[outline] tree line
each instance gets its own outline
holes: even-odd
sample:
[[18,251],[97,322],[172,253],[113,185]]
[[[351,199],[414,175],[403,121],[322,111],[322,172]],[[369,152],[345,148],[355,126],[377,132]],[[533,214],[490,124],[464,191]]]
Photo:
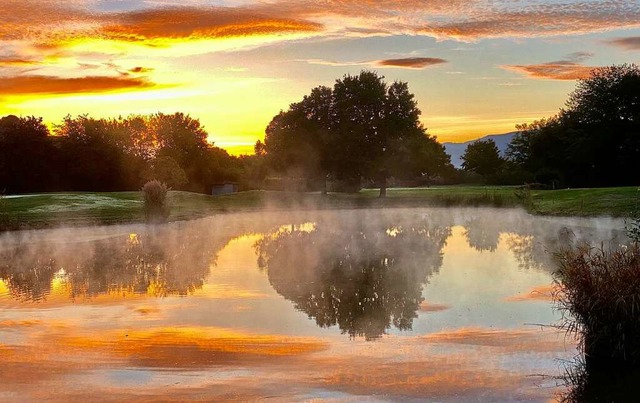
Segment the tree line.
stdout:
[[174,188],[208,193],[212,182],[237,179],[241,172],[240,162],[224,150],[208,143],[206,132],[198,120],[182,113],[168,114],[157,113],[150,115],[136,115],[123,118],[97,119],[84,115],[76,117],[68,116],[50,131],[41,118],[8,116],[0,118],[0,190],[9,193],[20,193],[54,191],[115,191],[139,189],[144,182],[153,179],[161,180]]
[[637,185],[640,171],[640,67],[632,63],[595,69],[590,77],[578,81],[576,88],[569,96],[565,106],[554,116],[531,123],[517,126],[518,132],[508,146],[505,157],[501,157],[493,140],[478,141],[469,145],[462,157],[464,170],[479,175],[485,182],[514,184],[526,182],[541,184],[550,187],[592,187]]
[[124,118],[95,119],[87,115],[65,118],[50,131],[41,118],[8,116],[0,118],[0,193],[19,193],[57,191],[114,191],[139,189],[147,180],[158,179],[172,188],[209,193],[213,184],[228,181],[240,182],[243,189],[262,188],[291,190],[356,191],[365,186],[380,188],[380,196],[384,196],[388,185],[412,186],[439,183],[481,182],[496,184],[540,183],[546,186],[590,186],[635,185],[640,167],[640,67],[627,64],[596,69],[589,78],[579,81],[563,109],[555,116],[517,127],[518,131],[503,157],[492,140],[473,142],[464,152],[462,170],[455,170],[443,147],[426,129],[420,121],[421,112],[406,82],[398,81],[389,84],[376,72],[366,71],[336,80],[333,87],[319,86],[275,116],[266,128],[264,141],[256,142],[254,155],[236,157],[207,141],[208,134],[198,120],[182,113],[168,114],[134,115]]

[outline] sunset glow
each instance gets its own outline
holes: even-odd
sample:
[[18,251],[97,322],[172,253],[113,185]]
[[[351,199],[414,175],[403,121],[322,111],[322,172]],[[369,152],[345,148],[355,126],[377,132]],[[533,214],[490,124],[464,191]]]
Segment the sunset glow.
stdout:
[[112,117],[161,112],[185,112],[203,122],[211,141],[233,153],[249,152],[273,116],[318,85],[332,85],[335,79],[367,69],[376,70],[390,80],[407,81],[421,108],[423,124],[441,141],[463,141],[483,135],[513,131],[516,124],[550,116],[562,107],[576,80],[587,76],[592,67],[640,62],[640,5],[635,1],[616,0],[593,2],[574,0],[494,1],[332,1],[188,0],[184,1],[108,0],[5,0],[0,11],[0,115],[42,116],[48,125],[58,124],[65,115],[88,114],[95,117]]

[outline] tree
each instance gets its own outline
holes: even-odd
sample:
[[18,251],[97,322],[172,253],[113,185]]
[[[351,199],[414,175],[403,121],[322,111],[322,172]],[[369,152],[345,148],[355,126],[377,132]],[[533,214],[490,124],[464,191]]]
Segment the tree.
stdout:
[[198,120],[182,113],[168,114],[157,113],[148,117],[148,123],[149,129],[153,134],[157,150],[156,157],[168,157],[174,160],[185,173],[188,181],[187,190],[208,193],[212,184],[219,181],[235,179],[232,167],[234,160],[226,151],[219,148],[208,142],[208,134]]
[[267,127],[265,141],[266,154],[276,170],[292,172],[299,176],[332,177],[343,182],[359,184],[362,178],[378,184],[381,198],[385,196],[388,176],[431,175],[446,169],[450,162],[443,148],[435,139],[428,135],[419,120],[420,113],[413,95],[409,92],[407,83],[397,81],[388,86],[383,77],[373,72],[363,71],[357,76],[347,75],[337,81],[332,89],[325,87],[317,87],[299,103],[291,104],[289,110],[278,114]]
[[[313,89],[310,94],[305,96],[301,102],[291,104],[288,111],[282,111],[272,119],[266,129],[265,141],[263,149],[267,156],[269,165],[277,172],[283,173],[294,178],[324,179],[328,173],[328,135],[330,128],[330,110],[332,102],[332,89],[321,86]],[[256,150],[260,151],[261,143],[256,143]]]
[[61,187],[66,190],[99,191],[116,191],[127,187],[122,180],[127,176],[123,169],[124,164],[123,158],[124,154],[112,135],[110,125],[105,119],[93,119],[87,115],[81,115],[75,118],[69,116],[65,117],[62,123],[55,126],[54,130],[59,139],[57,146],[60,154],[59,169],[65,174],[61,179]]
[[166,156],[161,156],[150,161],[150,165],[143,175],[147,181],[157,180],[164,183],[172,189],[179,189],[188,183],[188,179],[184,171],[173,158]]
[[55,155],[52,143],[49,137],[49,131],[40,118],[33,117],[19,117],[10,115],[0,119],[0,192],[15,193],[50,190],[53,172],[52,165]]
[[518,127],[521,132],[510,144],[507,157],[517,166],[530,172],[539,181],[562,181],[569,186],[604,186],[637,184],[637,173],[640,169],[640,67],[625,64],[595,69],[589,78],[579,80],[575,90],[570,94],[565,108],[554,117]]
[[465,171],[474,172],[486,178],[490,176],[498,173],[504,162],[495,143],[492,139],[476,141],[468,145],[461,157],[462,161],[463,161],[462,166]]

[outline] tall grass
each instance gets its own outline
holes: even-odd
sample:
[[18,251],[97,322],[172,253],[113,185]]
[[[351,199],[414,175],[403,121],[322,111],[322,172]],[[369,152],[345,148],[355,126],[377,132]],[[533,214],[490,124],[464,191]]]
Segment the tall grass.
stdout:
[[587,371],[585,361],[581,359],[576,362],[574,367],[568,370],[562,379],[567,389],[558,395],[559,401],[575,403],[590,402],[630,402],[637,401],[640,394],[640,370],[595,370]]
[[640,368],[640,248],[636,242],[633,246],[622,247],[613,251],[585,246],[572,247],[559,254],[559,269],[556,273],[557,292],[554,297],[558,306],[563,313],[564,321],[563,325],[567,331],[575,334],[580,342],[580,347],[584,355],[586,371],[596,370]]

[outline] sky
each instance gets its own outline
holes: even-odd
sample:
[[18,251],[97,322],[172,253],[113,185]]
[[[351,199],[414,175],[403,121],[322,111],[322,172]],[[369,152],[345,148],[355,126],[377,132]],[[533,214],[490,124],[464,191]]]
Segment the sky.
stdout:
[[319,85],[332,86],[336,79],[365,70],[375,70],[388,81],[405,80],[417,99],[425,128],[440,141],[462,142],[485,135],[512,132],[516,125],[551,116],[560,109],[580,78],[586,78],[593,67],[640,62],[640,3],[636,0],[397,0],[383,1],[361,0],[2,0],[0,11],[0,115],[41,116],[49,126],[60,122],[64,116],[86,114],[98,118],[136,114],[185,112],[200,120],[209,134],[209,140],[235,154],[252,151],[272,117]]

